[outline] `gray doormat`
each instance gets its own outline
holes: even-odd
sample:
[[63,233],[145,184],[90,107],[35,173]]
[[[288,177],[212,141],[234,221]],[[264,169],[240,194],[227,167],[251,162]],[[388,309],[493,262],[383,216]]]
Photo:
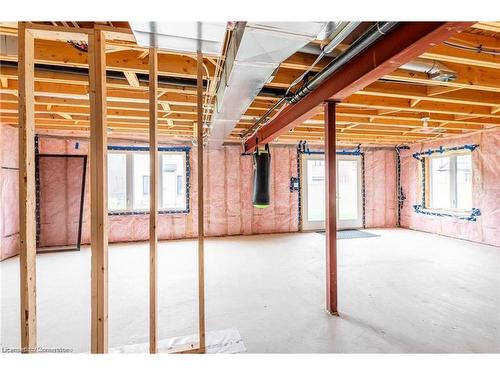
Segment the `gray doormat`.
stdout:
[[[344,239],[363,238],[376,237],[380,237],[380,235],[374,234],[369,232],[358,230],[340,230],[338,231],[337,232],[337,239]],[[324,236],[325,232],[326,231],[318,231],[317,233],[323,234]]]

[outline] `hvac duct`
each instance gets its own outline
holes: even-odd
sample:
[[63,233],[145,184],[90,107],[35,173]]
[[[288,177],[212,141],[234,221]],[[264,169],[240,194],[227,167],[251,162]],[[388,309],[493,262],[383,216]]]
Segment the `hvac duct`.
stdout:
[[443,64],[437,61],[428,60],[424,59],[416,59],[402,66],[399,68],[406,70],[428,74],[429,79],[444,82],[454,81],[457,77],[456,72],[450,69]]
[[209,143],[214,146],[220,146],[238,122],[265,84],[282,62],[314,39],[324,30],[327,23],[323,22],[315,22],[255,23],[237,23],[227,50],[225,64],[217,92],[216,109],[214,113],[210,127]]
[[341,67],[384,35],[395,27],[399,23],[395,22],[384,22],[380,23],[377,23],[352,44],[347,50],[336,58],[319,73],[312,78],[311,81],[303,85],[288,102],[292,103],[296,103],[317,87],[324,81],[333,74]]
[[220,55],[226,30],[227,24],[222,22],[129,22],[130,26],[132,30],[137,43],[139,46],[148,48],[153,47],[168,51],[196,53],[199,46],[204,55]]

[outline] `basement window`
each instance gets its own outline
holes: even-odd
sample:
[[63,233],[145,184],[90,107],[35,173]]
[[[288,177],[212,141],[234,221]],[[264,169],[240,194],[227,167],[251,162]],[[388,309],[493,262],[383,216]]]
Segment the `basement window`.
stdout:
[[426,181],[426,208],[434,210],[453,211],[472,211],[472,158],[470,152],[463,153],[451,154],[444,156],[433,156],[425,158],[426,175],[428,176],[428,181]]
[[[142,151],[110,151],[108,155],[108,207],[110,214],[140,214],[149,212],[150,196],[150,174],[149,153]],[[187,180],[186,174],[188,153],[184,152],[170,151],[160,151],[159,156],[159,213],[188,212],[188,198],[186,186]]]

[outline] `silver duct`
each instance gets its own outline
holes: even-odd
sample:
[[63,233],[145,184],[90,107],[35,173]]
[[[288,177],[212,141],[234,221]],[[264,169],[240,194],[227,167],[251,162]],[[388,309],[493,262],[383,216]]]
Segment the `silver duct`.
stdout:
[[428,60],[424,59],[416,59],[402,66],[399,68],[406,70],[423,73],[427,74],[430,79],[443,82],[447,82],[455,80],[457,76],[456,72],[450,69],[443,64],[437,61]]
[[304,46],[317,38],[319,33],[325,29],[327,22],[250,22],[248,23],[238,23],[235,28],[228,49],[224,68],[217,92],[216,108],[210,125],[208,143],[214,146],[220,146],[233,129],[250,105],[281,63]]

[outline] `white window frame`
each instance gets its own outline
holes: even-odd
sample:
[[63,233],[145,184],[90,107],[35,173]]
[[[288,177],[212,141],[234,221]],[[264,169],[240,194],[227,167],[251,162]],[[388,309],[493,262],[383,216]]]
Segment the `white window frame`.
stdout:
[[[472,156],[472,152],[468,151],[461,151],[459,152],[454,152],[443,154],[444,155],[427,156],[428,162],[426,165],[427,172],[429,180],[427,190],[429,195],[428,202],[428,207],[425,209],[436,211],[453,212],[466,213],[470,213],[472,209],[466,210],[457,208],[457,156],[466,155],[470,155],[471,159],[471,167],[472,181],[473,179]],[[450,199],[451,207],[434,207],[433,203],[432,184],[433,180],[431,164],[432,159],[438,159],[444,157],[448,157],[450,161]]]
[[[187,167],[189,154],[184,151],[159,151],[159,163],[158,177],[159,175],[158,199],[159,213],[187,213],[189,210],[188,199],[189,201],[189,190],[186,186],[188,182]],[[182,155],[183,159],[184,177],[184,192],[186,196],[182,208],[163,208],[163,183],[162,168],[163,164],[162,159],[164,155],[171,155],[173,154]],[[133,158],[134,154],[149,154],[148,151],[113,150],[109,150],[108,153],[119,154],[126,154],[126,208],[122,209],[114,209],[108,208],[108,213],[113,214],[120,214],[149,213],[149,208],[145,209],[133,208],[134,196],[134,190],[133,186],[134,176]]]

